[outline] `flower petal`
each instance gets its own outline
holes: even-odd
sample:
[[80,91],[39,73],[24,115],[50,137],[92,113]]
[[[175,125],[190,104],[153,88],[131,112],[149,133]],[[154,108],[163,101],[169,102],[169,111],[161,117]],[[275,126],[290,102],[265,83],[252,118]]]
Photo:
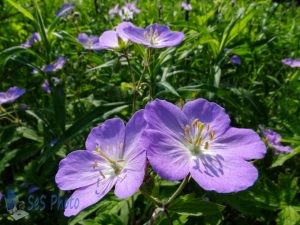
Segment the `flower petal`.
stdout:
[[105,164],[107,162],[100,157],[87,151],[83,150],[78,150],[68,154],[66,158],[60,161],[59,165],[59,169],[55,177],[55,180],[58,186],[62,190],[74,190],[74,189],[90,185],[96,182],[100,176],[99,171],[94,169],[93,165],[96,161]]
[[100,36],[99,41],[99,46],[100,44],[101,48],[108,49],[118,48],[119,46],[118,40],[118,36],[116,32],[117,31],[106,31]]
[[132,117],[127,124],[125,130],[124,154],[124,159],[127,161],[139,154],[145,151],[145,149],[140,142],[142,132],[143,132],[147,124],[144,118],[144,110],[138,110]]
[[[64,215],[68,217],[71,216],[76,215],[81,211],[89,206],[94,204],[104,197],[112,188],[116,182],[116,178],[110,178],[112,179],[108,179],[97,182],[89,186],[77,189],[71,196],[68,200],[65,206],[65,208]],[[80,204],[76,204],[76,200],[78,203]]]
[[145,112],[144,117],[148,125],[148,128],[153,130],[160,131],[179,140],[184,140],[184,128],[188,121],[182,111],[175,105],[164,100],[157,99],[152,102],[147,104],[145,108]]
[[181,142],[174,138],[170,136],[166,135],[164,130],[158,131],[146,129],[142,135],[142,142],[147,150],[147,156],[154,171],[159,174],[162,178],[173,181],[182,179],[188,175],[189,171],[189,166],[191,157],[190,153]]
[[220,155],[213,156],[211,155],[201,155],[197,158],[195,158],[191,165],[190,171],[193,178],[203,189],[210,191],[215,191],[221,193],[225,193],[236,192],[244,190],[248,188],[254,184],[257,179],[258,175],[258,171],[252,164],[248,162],[243,160],[233,159],[228,159]]
[[117,118],[113,118],[115,119],[111,119],[107,120],[102,124],[92,129],[86,141],[86,149],[91,152],[96,150],[98,145],[102,150],[109,158],[110,156],[113,160],[117,159],[120,159],[120,154],[122,154],[123,144],[124,144],[125,126],[122,120]]
[[146,27],[145,30],[148,33],[152,32],[153,34],[156,31],[158,34],[158,36],[162,35],[166,33],[169,33],[170,31],[169,27],[165,25],[160,25],[156,23],[152,24]]
[[190,101],[186,103],[183,107],[183,111],[187,118],[189,118],[189,123],[191,124],[196,118],[203,123],[208,124],[209,124],[212,129],[215,130],[216,134],[215,137],[216,137],[222,134],[229,128],[230,124],[230,119],[228,115],[222,107],[215,103],[207,101],[208,100],[202,99],[198,99],[196,100]]
[[126,198],[131,196],[136,192],[137,192],[140,186],[142,185],[144,178],[146,163],[146,151],[137,151],[134,158],[131,158],[127,163],[124,169],[124,171],[119,178],[115,186],[115,195],[119,197],[120,198]]
[[158,38],[156,42],[158,43],[154,46],[152,47],[158,48],[162,48],[171,46],[175,46],[179,44],[183,41],[185,37],[183,33],[181,32],[168,32],[170,33],[163,34],[160,36]]
[[135,43],[142,44],[147,46],[151,46],[150,45],[145,39],[145,30],[141,28],[136,27],[132,24],[127,26],[121,27],[120,27],[118,31],[117,31],[120,36],[120,37],[125,38]]
[[135,26],[132,23],[128,22],[123,22],[121,23],[117,26],[116,31],[119,37],[121,37],[124,42],[127,42],[128,40],[127,36],[125,35],[123,30],[128,27]]
[[265,145],[257,133],[250,129],[230,128],[221,136],[213,141],[211,145],[211,150],[223,156],[224,155],[228,157],[239,158],[247,160],[263,158],[266,152],[266,147]]

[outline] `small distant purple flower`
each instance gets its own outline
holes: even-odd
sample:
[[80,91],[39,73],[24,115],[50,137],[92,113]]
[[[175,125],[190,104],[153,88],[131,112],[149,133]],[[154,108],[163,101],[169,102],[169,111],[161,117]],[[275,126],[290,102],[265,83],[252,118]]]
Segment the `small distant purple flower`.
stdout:
[[230,60],[231,63],[233,64],[240,65],[241,63],[241,58],[237,55],[233,55]]
[[300,58],[298,59],[294,59],[296,60],[289,58],[285,58],[287,59],[283,59],[282,62],[283,63],[293,68],[298,67],[300,67]]
[[119,11],[118,13],[122,20],[129,20],[133,19],[134,12],[129,9],[128,7],[124,6],[123,6]]
[[[43,91],[49,94],[51,93],[51,90],[49,85],[49,81],[47,79],[43,82],[42,86],[41,86]],[[61,81],[58,79],[60,78],[54,77],[52,78],[55,84],[59,84]]]
[[191,4],[185,3],[187,2],[182,2],[181,5],[182,8],[187,11],[191,11],[192,9],[192,8]]
[[127,2],[125,3],[125,7],[126,7],[131,11],[134,13],[138,14],[142,11],[140,9],[136,8],[136,2],[133,3]]
[[21,47],[27,48],[31,47],[35,42],[37,42],[41,41],[41,37],[39,33],[37,32],[36,32],[32,34],[28,41],[20,45],[23,46]]
[[187,102],[182,109],[166,101],[158,99],[146,105],[144,117],[147,123],[147,127],[142,135],[141,142],[147,150],[147,156],[154,171],[163,178],[168,180],[175,181],[183,179],[190,173],[192,177],[203,189],[223,193],[238,192],[246,189],[253,185],[257,179],[258,175],[258,170],[247,160],[259,159],[265,156],[266,151],[266,147],[256,132],[250,129],[235,128],[230,126],[230,119],[223,108],[216,104],[203,99],[199,99]]
[[5,92],[0,92],[0,105],[4,104],[5,103],[13,102],[14,101],[26,92],[26,89],[20,89],[16,86],[12,87],[11,87]]
[[57,143],[57,139],[55,138],[51,140],[50,145],[52,147]]
[[39,187],[35,186],[36,185],[31,185],[28,189],[28,193],[31,194],[39,190]]
[[82,34],[79,34],[77,40],[82,44],[85,49],[94,50],[100,50],[101,48],[99,44],[99,37],[95,36],[88,36],[88,35],[84,33],[80,33]]
[[72,14],[73,10],[75,7],[75,3],[71,3],[73,4],[65,4],[58,10],[57,10],[55,15],[58,17],[59,16],[66,16]]
[[145,29],[137,27],[136,27],[132,24],[129,26],[124,27],[118,32],[121,37],[124,37],[133,42],[136,43],[144,45],[148,47],[155,48],[161,48],[175,46],[181,43],[184,39],[184,34],[181,32],[174,32],[170,31],[169,27],[164,25],[159,25],[155,23],[146,27]]
[[94,204],[100,200],[114,187],[114,194],[120,198],[127,198],[133,195],[139,188],[143,182],[146,163],[146,152],[144,147],[140,141],[140,137],[146,125],[143,117],[144,111],[140,110],[134,114],[126,126],[126,128],[122,120],[116,118],[107,120],[103,124],[92,129],[85,143],[87,150],[77,150],[67,155],[67,157],[60,162],[58,171],[55,178],[56,183],[61,190],[75,190],[70,199],[79,199],[79,207],[67,207],[63,215],[67,216],[77,215],[82,210]]
[[293,152],[293,149],[291,147],[287,146],[283,146],[281,143],[281,139],[282,139],[281,135],[272,130],[268,129],[266,130],[261,126],[259,126],[259,127],[263,134],[265,138],[269,145],[270,146],[275,149],[275,154],[284,153],[288,153]]
[[65,58],[63,57],[59,57],[57,61],[55,62],[57,63],[46,65],[48,66],[45,66],[41,69],[45,72],[54,72],[59,70],[63,68],[63,67],[66,62]]
[[116,4],[113,8],[109,10],[109,14],[112,19],[115,15],[116,14],[118,14],[120,9],[119,8],[119,4]]

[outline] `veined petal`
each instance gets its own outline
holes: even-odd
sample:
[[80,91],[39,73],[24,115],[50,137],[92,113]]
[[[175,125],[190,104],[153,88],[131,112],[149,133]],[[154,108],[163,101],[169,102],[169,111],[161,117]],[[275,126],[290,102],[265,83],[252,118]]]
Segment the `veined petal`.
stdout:
[[241,159],[228,159],[220,155],[201,155],[194,159],[191,164],[190,171],[193,178],[203,189],[210,191],[215,191],[221,193],[225,193],[236,192],[244,190],[248,188],[254,184],[258,176],[258,172],[256,168],[250,163]]
[[159,36],[164,34],[165,33],[169,33],[170,31],[169,27],[165,25],[160,25],[156,23],[152,24],[146,27],[145,30],[148,33],[152,31],[153,32],[157,31],[158,35]]
[[144,118],[144,110],[138,110],[132,117],[127,124],[125,130],[124,154],[124,159],[127,161],[139,154],[145,151],[144,147],[143,146],[141,142],[140,144],[141,135],[145,128],[147,124]]
[[232,127],[226,131],[223,135],[215,139],[211,144],[211,151],[213,151],[217,154],[224,155],[228,157],[246,159],[244,160],[258,159],[263,158],[266,152],[266,147],[265,145],[257,133],[250,129],[246,129],[234,128]]
[[[89,186],[77,189],[71,196],[68,203],[65,207],[65,210],[64,215],[68,217],[71,216],[76,215],[81,211],[89,206],[94,204],[103,198],[112,188],[116,182],[116,178],[109,178],[111,179],[106,179],[95,183]],[[72,204],[71,205],[71,200],[73,202],[78,201],[80,205]]]
[[171,32],[169,33],[163,34],[160,36],[158,38],[156,42],[157,43],[154,47],[158,48],[162,48],[170,46],[175,46],[179,44],[183,41],[185,37],[183,33],[181,32]]
[[159,174],[162,178],[173,181],[182,179],[188,175],[189,171],[191,155],[190,153],[181,142],[171,136],[168,136],[163,129],[161,131],[146,129],[142,135],[142,142],[147,150],[147,156],[154,171]]
[[115,186],[115,195],[119,197],[120,198],[126,198],[132,196],[139,188],[142,185],[144,178],[146,163],[146,151],[137,151],[137,152],[134,157],[129,160],[131,161],[126,162],[125,168],[122,170],[124,170],[118,179],[118,180]]
[[78,150],[68,154],[66,158],[60,161],[59,165],[59,169],[55,177],[55,180],[58,186],[62,190],[74,190],[74,189],[87,186],[97,182],[97,179],[101,177],[98,170],[93,169],[93,165],[97,162],[101,162],[105,166],[107,162],[100,157],[87,151],[83,150]]
[[125,126],[122,120],[117,118],[113,118],[115,119],[110,119],[106,121],[102,124],[92,129],[86,141],[86,149],[91,152],[97,150],[97,146],[101,148],[101,149],[107,156],[112,158],[113,160],[118,159],[119,159],[120,154],[122,154],[125,132]]
[[128,40],[127,35],[123,33],[125,32],[123,31],[125,28],[135,26],[131,23],[129,22],[123,22],[121,23],[117,26],[116,31],[119,37],[121,37],[124,42],[127,42]]
[[100,36],[99,40],[99,44],[101,48],[110,49],[118,48],[119,46],[118,40],[118,36],[116,31],[106,31]]
[[145,38],[145,30],[141,28],[136,27],[132,24],[131,26],[126,26],[122,27],[118,30],[118,34],[123,38],[123,37],[135,43],[142,44],[148,46],[150,45]]
[[162,132],[176,139],[180,140],[184,140],[185,135],[184,130],[185,126],[188,122],[187,118],[181,110],[175,105],[164,100],[157,99],[152,102],[147,104],[145,108],[145,112],[144,117],[148,125],[148,128],[151,129]]
[[190,101],[186,103],[183,107],[183,111],[187,118],[189,118],[189,122],[190,124],[196,119],[197,119],[203,123],[208,124],[209,124],[211,129],[215,130],[216,134],[215,137],[217,137],[222,134],[229,128],[230,124],[230,119],[228,115],[222,107],[215,103],[207,101],[208,100],[202,99],[198,99],[196,100]]

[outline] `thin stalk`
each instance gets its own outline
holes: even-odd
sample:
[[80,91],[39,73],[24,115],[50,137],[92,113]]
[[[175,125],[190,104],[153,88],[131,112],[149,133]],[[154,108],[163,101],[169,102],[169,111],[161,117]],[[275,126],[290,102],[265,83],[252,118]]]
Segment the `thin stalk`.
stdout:
[[160,200],[154,197],[146,192],[145,192],[140,189],[140,191],[143,195],[151,200],[156,204],[159,206],[162,206],[163,204]]
[[126,49],[124,55],[127,61],[128,66],[132,82],[132,113],[134,113],[136,109],[136,93],[137,87],[136,85],[134,73],[133,73],[130,61],[127,50]]
[[178,188],[169,199],[165,205],[166,208],[172,201],[176,199],[176,198],[183,190],[187,184],[190,178],[190,175],[188,175],[188,176],[184,178],[184,179]]

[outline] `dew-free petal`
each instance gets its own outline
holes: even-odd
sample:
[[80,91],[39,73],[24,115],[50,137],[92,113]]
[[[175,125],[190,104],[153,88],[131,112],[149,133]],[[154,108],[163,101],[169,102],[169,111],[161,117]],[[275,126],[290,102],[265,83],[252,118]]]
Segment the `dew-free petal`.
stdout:
[[212,144],[212,151],[217,151],[220,155],[224,155],[228,157],[237,158],[241,158],[247,160],[258,159],[263,158],[266,152],[266,147],[262,141],[257,133],[250,129],[235,128],[232,127],[226,131],[223,135],[216,139]]
[[107,49],[111,49],[118,48],[119,46],[118,36],[116,31],[106,31],[100,36],[99,40],[99,44],[101,47],[102,48]]
[[154,171],[159,174],[162,178],[173,181],[180,180],[187,176],[189,172],[189,167],[191,155],[186,148],[180,141],[165,134],[163,129],[161,132],[156,130],[146,129],[142,136],[142,140],[147,150],[147,156]]
[[253,185],[257,179],[258,175],[258,171],[252,164],[248,162],[243,160],[233,159],[228,159],[225,157],[218,155],[213,156],[211,155],[202,155],[202,156],[195,158],[191,164],[190,172],[194,180],[204,189],[210,191],[215,191],[221,193],[228,193],[241,191],[246,189]]
[[92,167],[95,162],[105,162],[102,158],[96,155],[84,150],[78,150],[68,154],[66,158],[60,161],[59,169],[56,175],[55,180],[58,186],[62,190],[73,190],[81,187],[88,186],[97,182],[97,180],[100,176],[99,172]]

